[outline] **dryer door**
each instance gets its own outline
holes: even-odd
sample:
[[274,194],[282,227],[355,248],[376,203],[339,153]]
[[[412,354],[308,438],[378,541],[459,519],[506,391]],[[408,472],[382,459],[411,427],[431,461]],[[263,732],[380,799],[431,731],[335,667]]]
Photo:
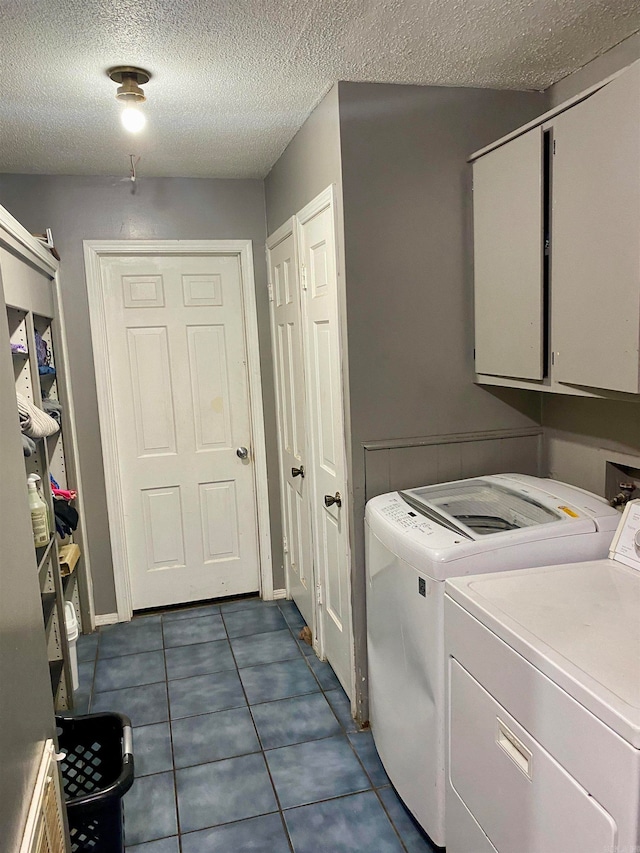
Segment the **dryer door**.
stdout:
[[616,849],[617,828],[614,820],[578,782],[454,659],[450,657],[450,781],[453,788],[499,853],[533,853],[601,851]]

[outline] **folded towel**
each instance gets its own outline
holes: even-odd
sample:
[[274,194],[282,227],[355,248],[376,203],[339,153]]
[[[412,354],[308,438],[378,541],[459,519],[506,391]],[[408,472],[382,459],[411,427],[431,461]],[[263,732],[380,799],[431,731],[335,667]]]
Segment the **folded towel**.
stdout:
[[77,491],[73,490],[65,490],[52,486],[52,492],[55,498],[59,498],[69,502],[75,500],[77,497]]
[[16,393],[21,430],[24,434],[33,439],[37,439],[52,435],[59,431],[60,427],[58,423],[51,417],[28,401],[23,395]]

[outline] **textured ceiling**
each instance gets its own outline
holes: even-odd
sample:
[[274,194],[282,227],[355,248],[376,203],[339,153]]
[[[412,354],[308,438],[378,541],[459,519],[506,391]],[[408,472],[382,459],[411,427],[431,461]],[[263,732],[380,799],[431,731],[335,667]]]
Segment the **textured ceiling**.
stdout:
[[[640,28],[639,0],[216,0],[32,0],[0,0],[0,171],[15,172],[118,175],[127,173],[130,152],[141,156],[140,175],[215,177],[263,177],[317,102],[336,80],[367,81],[524,89],[544,89]],[[140,65],[154,74],[146,88],[148,125],[143,134],[133,138],[120,128],[114,85],[104,71],[115,64]]]

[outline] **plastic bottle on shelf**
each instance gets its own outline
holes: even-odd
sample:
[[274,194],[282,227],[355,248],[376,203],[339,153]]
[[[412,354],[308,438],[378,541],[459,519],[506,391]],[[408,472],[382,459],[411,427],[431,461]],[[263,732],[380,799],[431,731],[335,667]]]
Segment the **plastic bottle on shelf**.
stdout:
[[47,516],[47,524],[49,535],[54,529],[54,525],[50,506],[44,496],[41,477],[37,473],[33,473],[27,478],[27,482],[34,482],[39,496],[46,508]]
[[49,530],[47,508],[45,503],[38,493],[37,486],[37,479],[41,479],[36,475],[31,475],[28,479],[28,493],[34,542],[35,547],[42,547],[48,544],[49,538]]

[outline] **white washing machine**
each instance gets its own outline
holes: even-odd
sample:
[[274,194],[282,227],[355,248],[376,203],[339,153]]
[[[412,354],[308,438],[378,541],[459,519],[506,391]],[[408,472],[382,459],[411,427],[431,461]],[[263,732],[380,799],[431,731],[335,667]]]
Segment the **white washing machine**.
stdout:
[[640,501],[628,504],[607,559],[453,580],[445,585],[445,627],[449,693],[449,738],[446,830],[448,853],[636,853],[640,850]]
[[605,557],[621,514],[599,497],[562,483],[523,475],[495,475],[382,495],[368,502],[366,510],[367,619],[370,719],[375,743],[387,773],[401,798],[436,845],[445,845],[445,731],[444,581],[451,577]]

